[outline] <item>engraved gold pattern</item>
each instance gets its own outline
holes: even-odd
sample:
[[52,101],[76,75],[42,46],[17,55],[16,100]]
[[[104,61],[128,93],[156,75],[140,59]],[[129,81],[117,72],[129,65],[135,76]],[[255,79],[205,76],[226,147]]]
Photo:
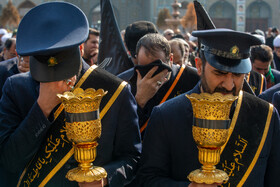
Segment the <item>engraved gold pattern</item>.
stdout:
[[[219,163],[220,159],[220,154],[221,148],[227,140],[228,134],[228,129],[215,129],[214,126],[204,127],[199,127],[193,124],[192,130],[194,139],[198,147],[198,157],[199,161],[202,165],[201,169],[193,170],[188,176],[188,180],[198,183],[204,183],[208,184],[221,183],[227,181],[229,178],[226,172],[216,169],[215,165]],[[232,104],[238,97],[231,95],[224,95],[220,93],[216,93],[212,94],[204,93],[198,94],[194,93],[186,96],[191,102],[193,110],[194,117],[205,121],[204,125],[208,125],[207,121],[216,120],[223,120],[221,121],[229,120],[229,116],[230,110]]]
[[209,147],[219,147],[223,145],[226,142],[228,134],[228,129],[216,129],[202,128],[195,126],[193,126],[192,129],[193,137],[195,141],[198,146]]
[[198,94],[194,93],[190,95],[186,95],[187,98],[191,101],[193,109],[194,116],[199,119],[218,120],[227,120],[229,119],[230,107],[233,101],[237,99],[237,96],[229,95],[231,94],[225,95],[224,95],[220,93],[208,94],[210,93],[204,93]]
[[100,119],[95,120],[80,122],[76,122],[70,123],[66,122],[66,134],[68,139],[73,142],[77,143],[86,142],[90,142],[95,141],[100,137],[101,133],[101,123]]
[[84,113],[98,110],[102,97],[107,94],[107,90],[105,93],[103,89],[94,90],[96,89],[90,88],[86,89],[85,91],[81,88],[77,88],[72,92],[66,92],[63,94],[59,94],[57,95],[61,100],[64,106],[66,112],[71,113]]
[[[95,120],[85,121],[76,121],[66,122],[66,133],[67,137],[70,141],[74,143],[74,155],[75,159],[79,162],[79,167],[73,169],[69,171],[66,176],[70,181],[85,182],[92,182],[96,180],[100,180],[107,176],[105,169],[98,167],[93,167],[92,163],[95,159],[96,155],[97,140],[101,135],[101,122],[100,118]],[[66,92],[63,94],[58,94],[58,97],[61,99],[65,109],[65,112],[70,113],[78,114],[87,113],[94,111],[99,111],[99,107],[101,102],[102,97],[108,93],[101,89],[96,90],[92,88],[89,88],[85,90],[81,88],[77,88],[72,92]]]

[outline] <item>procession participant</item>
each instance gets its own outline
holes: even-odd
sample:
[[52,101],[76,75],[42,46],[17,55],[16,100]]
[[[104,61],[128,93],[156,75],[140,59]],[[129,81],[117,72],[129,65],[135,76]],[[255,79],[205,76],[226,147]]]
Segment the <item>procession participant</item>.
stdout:
[[180,66],[184,64],[184,65],[188,65],[187,64],[185,60],[186,56],[187,56],[187,59],[189,54],[186,55],[185,53],[186,53],[184,42],[188,45],[183,39],[179,38],[176,38],[169,40],[169,44],[171,48],[171,52],[173,55],[173,62],[174,64],[178,64]]
[[274,64],[274,67],[271,68],[273,68],[279,71],[280,71],[280,35],[276,36],[273,40],[273,45],[271,49],[273,49],[273,60],[272,64]]
[[[1,185],[6,186],[28,186],[105,186],[123,186],[132,180],[140,154],[141,145],[136,108],[136,103],[130,91],[130,86],[123,81],[109,73],[94,66],[89,67],[82,59],[79,47],[86,39],[88,35],[88,21],[82,11],[77,7],[69,3],[61,2],[48,2],[40,5],[30,10],[24,17],[19,26],[17,36],[17,50],[19,55],[30,55],[30,73],[17,74],[8,78],[3,88],[3,93],[0,103],[0,176]],[[103,97],[100,107],[100,115],[102,126],[101,136],[98,140],[97,155],[92,165],[103,167],[107,173],[107,178],[90,183],[78,183],[65,178],[66,173],[71,169],[77,166],[77,162],[73,159],[72,143],[66,138],[65,125],[65,115],[57,95],[80,87],[85,88],[103,89],[109,93]]]
[[2,61],[0,64],[0,99],[2,95],[2,89],[7,78],[13,75],[20,73],[28,72],[29,70],[29,56],[25,56],[21,57],[17,55],[17,57],[12,58],[5,61]]
[[158,33],[158,31],[156,27],[152,22],[146,21],[136,21],[126,27],[124,37],[125,45],[127,49],[129,56],[130,54],[131,59],[136,66],[138,63],[136,57],[136,49],[137,43],[140,39],[142,37],[147,34],[152,33]]
[[163,31],[163,35],[167,40],[171,40],[174,35],[174,31],[171,29],[167,29]]
[[87,39],[84,43],[84,51],[83,58],[86,63],[91,66],[95,64],[97,64],[98,55],[99,51],[99,38],[100,32],[98,30],[91,28],[89,28],[89,34]]
[[271,64],[273,60],[273,54],[272,50],[269,46],[263,45],[256,45],[256,46],[251,47],[250,58],[252,65],[252,69],[255,71],[264,75],[266,79],[267,87],[268,88],[269,88],[280,82],[280,72],[277,70],[271,68]]
[[262,92],[266,90],[266,80],[264,75],[253,70],[251,70],[245,77],[246,80],[250,86],[252,90],[256,96],[260,95]]
[[251,71],[251,63],[249,59],[250,46],[260,44],[260,40],[253,36],[248,34],[227,29],[212,29],[208,30],[194,31],[192,34],[200,39],[201,43],[200,56],[196,58],[196,65],[198,73],[201,77],[201,81],[190,91],[166,102],[161,105],[154,108],[148,125],[143,143],[143,149],[137,179],[140,186],[154,187],[155,186],[167,187],[174,186],[178,187],[209,186],[216,186],[219,184],[199,184],[188,181],[187,176],[190,172],[201,167],[201,165],[198,160],[198,150],[192,134],[193,116],[192,104],[185,94],[198,93],[212,93],[219,92],[223,94],[230,94],[238,96],[238,100],[233,104],[230,117],[231,121],[229,132],[230,135],[221,154],[220,162],[217,166],[217,168],[224,170],[229,174],[229,181],[222,186],[278,186],[278,174],[280,171],[280,132],[279,115],[275,108],[270,104],[248,93],[241,91],[245,74]]
[[280,111],[280,91],[278,91],[273,94],[272,103],[277,110],[279,114]]
[[[3,50],[0,55],[0,60],[1,62],[12,58],[16,57],[16,39],[14,38],[8,38],[4,43]],[[3,37],[2,38],[3,40]]]
[[280,83],[277,84],[273,86],[261,93],[258,97],[270,103],[272,103],[273,97],[273,96],[276,92],[280,91]]
[[130,83],[132,92],[136,99],[138,106],[137,111],[139,119],[140,130],[142,134],[142,139],[144,136],[144,132],[148,122],[151,113],[154,106],[164,102],[167,100],[192,89],[199,80],[196,69],[189,66],[180,66],[173,64],[173,54],[171,53],[171,49],[167,39],[160,34],[147,34],[138,41],[136,49],[136,58],[139,64],[128,70],[118,76]]

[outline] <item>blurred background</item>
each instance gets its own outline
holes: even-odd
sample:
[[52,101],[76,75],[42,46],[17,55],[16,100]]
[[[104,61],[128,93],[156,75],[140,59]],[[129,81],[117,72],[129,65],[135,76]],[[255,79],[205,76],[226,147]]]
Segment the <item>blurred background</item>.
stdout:
[[[256,29],[260,29],[266,32],[269,27],[278,27],[280,24],[280,0],[203,0],[199,0],[209,14],[216,27],[230,28],[235,30],[251,32]],[[120,30],[125,29],[127,25],[135,21],[142,20],[151,21],[157,25],[160,31],[170,28],[172,24],[178,24],[174,22],[180,22],[177,27],[183,32],[187,31],[191,32],[196,26],[195,14],[192,1],[182,0],[116,0],[112,0],[113,8]],[[33,7],[42,3],[52,1],[50,0],[0,0],[0,26],[10,30],[16,29],[21,18]],[[66,2],[70,2],[81,8],[88,18],[91,27],[99,29],[100,25],[100,0],[65,0]],[[166,20],[175,19],[172,21],[166,22]]]

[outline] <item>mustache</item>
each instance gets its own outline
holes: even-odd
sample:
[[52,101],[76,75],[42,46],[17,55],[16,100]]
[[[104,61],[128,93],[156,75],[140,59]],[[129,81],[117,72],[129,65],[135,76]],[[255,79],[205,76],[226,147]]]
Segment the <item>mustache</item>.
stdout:
[[232,90],[227,90],[226,88],[220,87],[216,87],[214,91],[215,92],[228,93],[230,93],[235,94],[236,90],[235,86]]

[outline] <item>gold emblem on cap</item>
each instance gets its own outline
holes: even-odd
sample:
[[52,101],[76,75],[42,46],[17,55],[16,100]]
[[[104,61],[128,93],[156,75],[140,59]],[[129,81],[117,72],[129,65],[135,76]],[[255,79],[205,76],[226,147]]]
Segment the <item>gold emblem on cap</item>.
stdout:
[[56,66],[54,65],[58,64],[57,59],[54,57],[50,57],[48,60],[48,66]]
[[238,55],[239,51],[239,49],[236,45],[234,46],[230,49],[230,53],[234,55]]

